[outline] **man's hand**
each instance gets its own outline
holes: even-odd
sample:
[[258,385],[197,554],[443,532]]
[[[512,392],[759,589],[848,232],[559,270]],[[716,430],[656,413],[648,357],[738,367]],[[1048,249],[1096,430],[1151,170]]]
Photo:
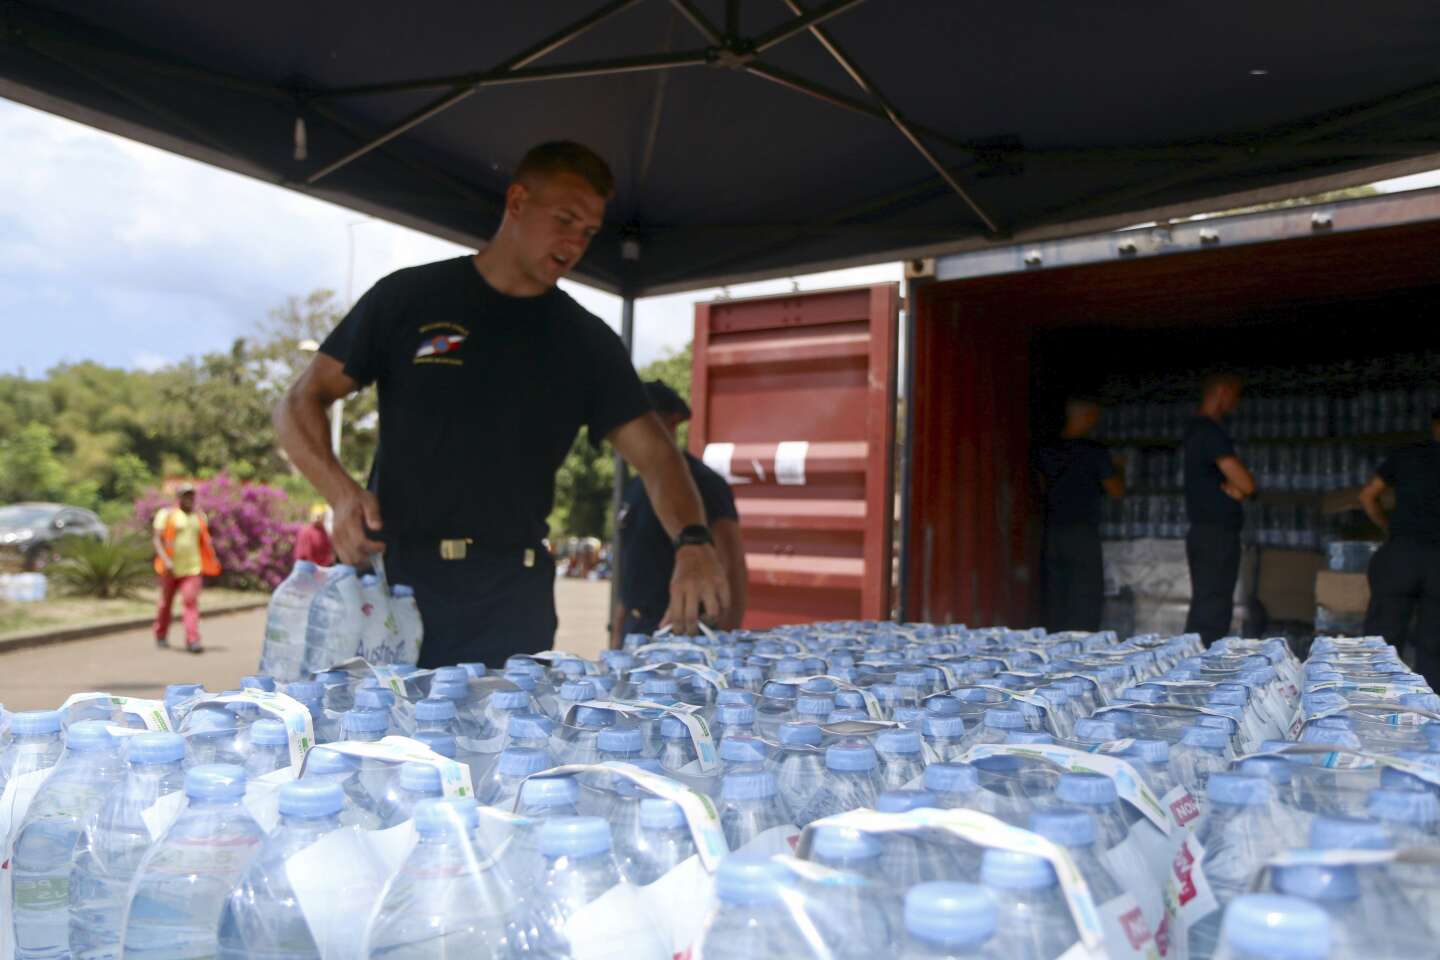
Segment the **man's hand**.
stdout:
[[173,573],[174,567],[174,562],[172,557],[162,552],[159,555],[162,565],[168,573]]
[[358,489],[334,507],[334,517],[333,542],[337,555],[345,562],[352,565],[364,565],[372,555],[385,553],[385,545],[381,542],[369,539],[365,529],[378,531],[383,528],[378,498],[370,491]]
[[710,545],[688,545],[676,550],[674,572],[670,586],[670,604],[661,624],[670,624],[676,634],[692,635],[697,632],[701,606],[704,606],[706,624],[718,621],[730,603],[729,589],[725,570],[714,547]]
[[1238,487],[1227,481],[1221,484],[1222,491],[1228,496],[1238,502],[1244,503],[1246,496]]

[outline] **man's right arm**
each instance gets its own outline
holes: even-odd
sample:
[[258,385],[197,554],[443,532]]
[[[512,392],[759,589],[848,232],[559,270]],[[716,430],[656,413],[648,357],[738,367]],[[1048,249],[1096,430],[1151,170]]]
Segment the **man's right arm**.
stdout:
[[382,526],[378,498],[355,482],[346,472],[331,450],[327,412],[331,404],[355,391],[359,385],[345,371],[339,360],[322,353],[317,355],[276,406],[273,421],[280,445],[290,460],[334,508],[334,547],[340,559],[350,564],[363,563],[370,555],[384,552],[384,544],[368,538],[365,529],[380,530]]
[[1360,492],[1359,499],[1362,507],[1366,515],[1380,530],[1388,535],[1389,529],[1389,520],[1380,502],[1381,497],[1389,485],[1383,477],[1375,475]]
[[[168,570],[173,568],[173,561],[166,551],[162,535],[163,526],[155,525],[152,529],[152,543],[156,556],[160,559],[163,566]],[[160,518],[164,516],[163,512],[157,515],[156,521],[159,525]]]

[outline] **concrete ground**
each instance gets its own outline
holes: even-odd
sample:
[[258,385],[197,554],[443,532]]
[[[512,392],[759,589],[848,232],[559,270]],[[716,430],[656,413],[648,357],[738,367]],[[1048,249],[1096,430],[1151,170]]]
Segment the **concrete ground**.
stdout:
[[[183,651],[183,635],[178,624],[172,627],[172,648],[158,649],[148,629],[133,630],[89,639],[0,653],[0,703],[8,710],[52,708],[74,692],[98,691],[143,698],[161,698],[166,683],[201,682],[210,691],[237,687],[240,676],[254,672],[258,664],[265,617],[264,609],[204,620],[202,595],[202,632],[207,652],[197,656]],[[605,645],[610,583],[557,579],[557,605],[560,623],[556,647],[594,658]]]

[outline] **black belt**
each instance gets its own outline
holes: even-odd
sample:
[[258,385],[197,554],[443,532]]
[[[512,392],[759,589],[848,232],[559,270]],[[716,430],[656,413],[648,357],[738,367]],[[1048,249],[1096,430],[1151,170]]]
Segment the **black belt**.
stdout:
[[529,568],[536,566],[538,554],[545,548],[539,545],[527,547],[511,546],[496,547],[476,544],[474,538],[457,538],[435,539],[405,538],[396,545],[402,549],[415,552],[448,561],[463,561],[471,558],[507,561],[518,558],[524,567]]

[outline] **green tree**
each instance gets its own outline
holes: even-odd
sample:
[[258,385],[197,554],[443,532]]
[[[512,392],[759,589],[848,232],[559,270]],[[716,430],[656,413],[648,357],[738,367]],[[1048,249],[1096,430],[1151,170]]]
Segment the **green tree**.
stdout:
[[66,476],[64,467],[55,454],[55,438],[49,427],[40,423],[31,423],[21,428],[12,436],[0,442],[0,502],[27,500],[47,501],[63,499],[66,491]]

